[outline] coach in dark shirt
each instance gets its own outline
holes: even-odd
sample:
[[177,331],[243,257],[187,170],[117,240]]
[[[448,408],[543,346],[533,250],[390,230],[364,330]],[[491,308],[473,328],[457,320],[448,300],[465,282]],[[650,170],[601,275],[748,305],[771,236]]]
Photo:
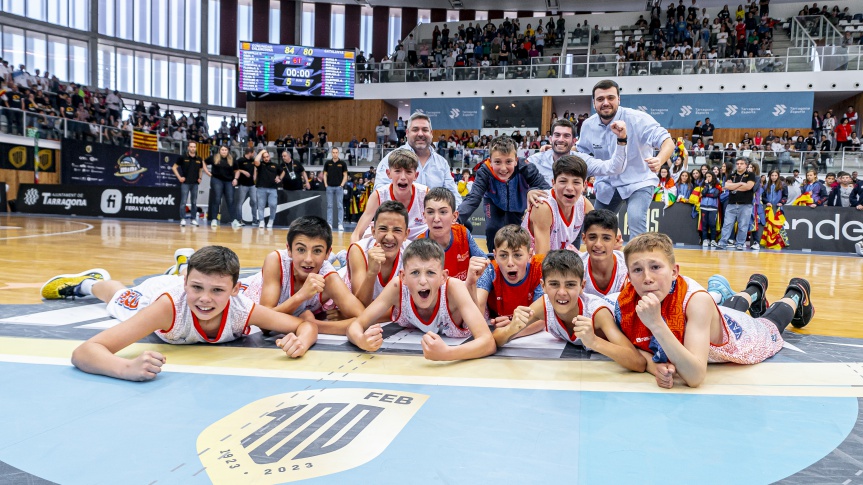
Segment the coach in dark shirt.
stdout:
[[340,158],[339,148],[332,148],[332,159],[327,161],[324,166],[325,175],[324,180],[326,186],[327,198],[327,222],[334,228],[332,217],[333,208],[337,207],[338,217],[337,221],[338,231],[344,231],[343,222],[344,218],[343,207],[344,185],[346,184],[348,171],[347,166]]
[[172,170],[180,183],[181,192],[180,203],[180,226],[186,226],[186,204],[187,196],[189,197],[191,206],[191,224],[197,226],[197,205],[198,187],[201,177],[201,170],[204,168],[202,159],[197,154],[197,143],[193,141],[188,143],[186,155],[176,161],[172,168]]
[[737,157],[735,164],[736,170],[725,184],[724,189],[730,192],[725,211],[719,247],[724,248],[731,234],[736,221],[738,225],[736,240],[736,249],[743,250],[746,237],[753,215],[753,200],[755,181],[755,175],[747,170],[750,161],[745,157]]
[[283,182],[283,187],[285,190],[298,191],[305,189],[309,190],[309,185],[307,176],[303,166],[292,159],[292,155],[290,150],[284,149],[281,154],[281,162],[285,171],[285,176]]

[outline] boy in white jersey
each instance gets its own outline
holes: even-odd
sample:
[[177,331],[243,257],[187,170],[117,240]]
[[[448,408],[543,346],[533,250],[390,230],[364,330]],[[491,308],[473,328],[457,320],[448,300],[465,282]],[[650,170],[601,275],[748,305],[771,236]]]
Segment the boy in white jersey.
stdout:
[[287,238],[287,249],[273,251],[266,256],[261,272],[240,281],[242,293],[257,303],[280,312],[300,316],[317,324],[320,332],[330,334],[343,334],[349,320],[333,321],[315,319],[314,315],[322,312],[324,304],[332,300],[341,315],[348,319],[358,316],[365,309],[361,302],[353,295],[335,269],[327,260],[332,244],[332,230],[325,220],[317,216],[307,216],[295,219],[289,227]]
[[565,155],[556,161],[553,166],[554,182],[550,197],[541,202],[537,207],[530,207],[522,224],[529,232],[533,238],[535,254],[545,254],[554,249],[576,249],[576,244],[580,245],[578,240],[585,214],[593,210],[593,205],[582,195],[587,172],[587,164],[576,155]]
[[405,242],[408,229],[408,214],[403,204],[397,201],[384,201],[375,213],[373,224],[373,236],[361,240],[351,245],[348,250],[348,259],[345,277],[345,283],[364,306],[370,305],[373,300],[377,298],[390,281],[397,276],[402,267],[402,252],[406,246]]
[[[392,320],[403,327],[415,327],[426,332],[422,339],[423,355],[430,360],[461,360],[483,357],[494,353],[495,349],[493,338],[478,308],[473,303],[463,282],[454,278],[449,278],[444,267],[444,252],[439,244],[429,239],[420,239],[411,243],[403,253],[404,262],[398,278],[394,279],[360,316],[349,325],[347,332],[348,339],[363,350],[376,352],[383,344],[382,327],[374,322],[392,308]],[[473,336],[473,341],[451,348],[441,339],[440,334],[451,337],[462,337]]]
[[387,200],[394,200],[400,202],[406,207],[409,217],[409,231],[408,240],[412,241],[427,230],[422,205],[429,188],[424,185],[415,183],[418,173],[419,160],[416,154],[406,149],[398,149],[388,154],[389,166],[386,174],[393,182],[376,190],[368,199],[365,210],[351,236],[351,244],[372,235],[371,226],[372,220],[379,206]]
[[781,351],[783,343],[782,334],[789,323],[799,328],[808,324],[814,315],[809,282],[801,278],[791,278],[783,298],[768,307],[766,301],[767,278],[760,274],[752,275],[745,290],[730,298],[717,307],[712,297],[695,281],[680,275],[674,256],[672,240],[666,235],[658,233],[644,233],[630,240],[624,251],[630,279],[619,294],[615,311],[615,319],[622,332],[645,357],[648,372],[654,375],[659,387],[672,388],[676,374],[690,387],[698,387],[706,377],[708,363],[734,362],[740,364],[757,364]]
[[614,321],[611,304],[602,298],[584,293],[584,269],[582,261],[576,253],[566,250],[553,250],[547,254],[542,263],[543,287],[545,295],[529,306],[520,306],[515,310],[512,321],[508,326],[496,329],[493,334],[497,345],[501,347],[514,338],[532,334],[544,330],[558,338],[572,344],[581,345],[611,357],[633,371],[643,372],[646,364],[644,358],[620,331]]
[[113,355],[152,333],[169,344],[220,343],[231,341],[248,334],[250,325],[287,335],[275,343],[290,357],[301,357],[317,340],[317,329],[313,324],[256,304],[240,294],[238,280],[240,265],[236,254],[226,247],[207,246],[194,253],[188,260],[188,268],[181,268],[179,275],[156,276],[135,287],[127,288],[122,283],[112,280],[105,270],[92,270],[76,275],[62,275],[51,279],[43,286],[42,295],[47,298],[62,298],[66,296],[94,296],[107,303],[107,313],[121,320],[119,324],[101,332],[82,344],[73,352],[72,363],[85,372],[134,381],[150,380],[156,377],[167,358],[157,351],[146,351],[131,360]]
[[583,240],[587,251],[580,255],[585,267],[584,279],[585,283],[585,293],[605,297],[620,292],[627,278],[628,274],[623,253],[615,249],[620,243],[622,238],[618,230],[618,219],[615,213],[607,209],[600,209],[592,211],[585,216],[583,227]]

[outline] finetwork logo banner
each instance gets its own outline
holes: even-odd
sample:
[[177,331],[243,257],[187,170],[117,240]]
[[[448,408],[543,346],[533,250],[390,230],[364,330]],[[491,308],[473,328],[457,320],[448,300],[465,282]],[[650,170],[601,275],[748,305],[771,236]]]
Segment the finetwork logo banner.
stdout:
[[691,129],[697,121],[707,118],[718,128],[751,128],[769,126],[806,128],[810,126],[815,93],[809,92],[784,93],[689,94],[651,95],[621,95],[621,105],[650,114],[666,129]]
[[411,112],[421,112],[429,116],[433,129],[460,130],[477,130],[482,128],[482,103],[481,98],[443,98],[439,99],[411,99]]

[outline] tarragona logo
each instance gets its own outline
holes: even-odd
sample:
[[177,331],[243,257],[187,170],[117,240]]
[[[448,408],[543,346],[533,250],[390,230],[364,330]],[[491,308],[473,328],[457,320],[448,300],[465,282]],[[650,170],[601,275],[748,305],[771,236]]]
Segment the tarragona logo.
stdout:
[[370,461],[382,453],[428,399],[427,395],[397,391],[358,389],[321,389],[276,395],[253,402],[211,425],[199,435],[197,442],[199,455],[212,482],[218,484],[252,483],[261,484],[278,484],[328,475],[354,468]]

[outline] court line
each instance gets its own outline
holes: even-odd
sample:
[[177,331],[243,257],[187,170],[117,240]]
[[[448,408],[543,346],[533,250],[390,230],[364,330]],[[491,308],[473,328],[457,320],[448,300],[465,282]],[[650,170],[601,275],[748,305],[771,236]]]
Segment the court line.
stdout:
[[67,223],[78,224],[82,224],[88,227],[72,231],[68,231],[55,233],[51,233],[28,235],[23,236],[1,237],[0,236],[0,240],[9,240],[30,238],[43,237],[49,237],[54,236],[74,234],[88,231],[94,228],[93,225],[81,222],[73,221],[66,221]]

